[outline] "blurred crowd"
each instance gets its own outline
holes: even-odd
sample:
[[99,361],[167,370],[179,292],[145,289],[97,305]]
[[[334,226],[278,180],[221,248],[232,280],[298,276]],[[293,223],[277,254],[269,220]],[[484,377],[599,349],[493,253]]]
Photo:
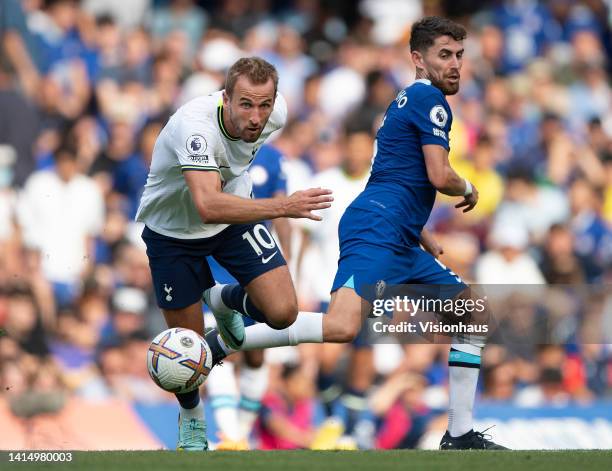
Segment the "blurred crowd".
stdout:
[[[454,115],[450,158],[455,169],[478,188],[481,200],[473,213],[461,214],[449,198],[439,198],[428,226],[445,249],[441,260],[465,279],[482,284],[602,284],[612,283],[612,6],[610,0],[403,1],[399,0],[130,0],[129,5],[119,0],[2,0],[0,8],[0,385],[15,414],[25,417],[58,409],[72,394],[97,400],[113,396],[151,403],[173,399],[149,380],[144,358],[149,339],[166,327],[153,295],[147,258],[140,237],[141,227],[133,222],[157,135],[175,109],[192,98],[223,88],[224,72],[240,56],[259,55],[273,63],[280,73],[279,89],[288,101],[289,122],[273,145],[283,154],[289,193],[308,186],[324,172],[335,169],[350,171],[351,155],[370,157],[375,134],[389,101],[415,78],[408,46],[411,23],[426,14],[449,16],[468,27],[460,93],[448,98]],[[481,397],[531,407],[588,400],[612,394],[612,338],[600,341],[537,347],[527,357],[496,344],[485,351]],[[365,398],[376,429],[374,447],[414,447],[427,428],[436,422],[445,409],[447,345],[384,345],[376,345]],[[315,372],[319,354],[310,349],[268,356],[276,364],[262,420],[272,426],[261,433],[267,447],[301,447],[313,439],[314,413],[300,413],[299,405],[321,400]],[[319,290],[321,272],[334,272],[336,260],[326,257],[325,241],[309,233],[311,227],[292,222],[293,240],[290,260],[303,310],[316,310],[326,299],[325,287]],[[297,424],[294,439],[274,437],[274,425],[264,415],[282,409]],[[333,372],[341,383],[349,361],[341,354]],[[599,302],[601,316],[612,318],[612,301]],[[347,138],[349,130],[361,133],[358,140]]]

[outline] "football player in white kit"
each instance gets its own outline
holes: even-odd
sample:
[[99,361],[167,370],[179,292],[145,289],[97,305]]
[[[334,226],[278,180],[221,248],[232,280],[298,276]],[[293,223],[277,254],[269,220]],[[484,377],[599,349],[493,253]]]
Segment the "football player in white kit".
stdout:
[[[285,124],[287,109],[285,99],[277,93],[278,75],[274,67],[261,58],[241,58],[228,70],[224,90],[192,100],[177,110],[160,133],[155,145],[149,174],[135,219],[146,224],[142,236],[146,244],[156,297],[169,327],[181,327],[191,329],[203,335],[202,295],[209,305],[240,306],[245,314],[276,329],[282,329],[294,324],[298,312],[295,290],[285,261],[273,238],[262,221],[282,217],[321,219],[311,211],[328,208],[332,200],[330,190],[315,188],[296,192],[287,197],[251,200],[251,182],[247,170],[259,148],[270,135]],[[203,407],[197,390],[176,396],[180,404],[178,450],[206,450],[208,446]],[[244,341],[244,326],[241,314],[230,308],[212,310],[225,343],[239,349]],[[210,290],[215,284],[206,258],[210,254],[240,282],[224,289]]]

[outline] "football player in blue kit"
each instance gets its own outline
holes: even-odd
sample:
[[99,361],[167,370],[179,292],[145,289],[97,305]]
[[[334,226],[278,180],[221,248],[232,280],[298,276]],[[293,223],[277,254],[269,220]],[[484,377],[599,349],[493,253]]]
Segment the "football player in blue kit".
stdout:
[[[437,192],[463,198],[456,206],[466,212],[472,210],[478,202],[478,192],[470,182],[460,177],[451,167],[448,158],[452,113],[445,96],[458,93],[466,32],[462,26],[441,17],[425,17],[413,25],[410,42],[411,56],[416,68],[416,81],[401,91],[389,106],[377,135],[370,178],[364,190],[345,211],[339,225],[340,254],[337,273],[331,289],[332,296],[327,314],[300,312],[294,324],[284,330],[275,330],[263,324],[248,327],[241,350],[313,342],[349,342],[358,334],[362,323],[363,304],[373,302],[372,288],[380,285],[419,284],[427,286],[450,286],[457,297],[472,296],[469,287],[456,275],[437,260],[439,248],[424,227],[432,210]],[[452,338],[449,359],[449,380],[450,398],[448,428],[440,443],[440,449],[505,449],[482,433],[473,430],[473,408],[480,366],[481,353],[487,338],[482,336],[458,336]],[[207,335],[216,362],[233,351],[218,334]],[[237,302],[230,307],[248,315]],[[461,314],[451,313],[449,321],[456,322]]]

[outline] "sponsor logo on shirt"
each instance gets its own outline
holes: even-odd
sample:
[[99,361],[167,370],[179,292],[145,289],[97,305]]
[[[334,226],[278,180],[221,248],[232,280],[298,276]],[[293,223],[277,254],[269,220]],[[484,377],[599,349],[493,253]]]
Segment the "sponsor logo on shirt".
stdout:
[[209,156],[207,155],[197,156],[199,155],[190,155],[189,158],[193,163],[200,164],[208,164],[209,162]]
[[447,140],[446,132],[437,128],[432,128],[432,131],[434,135],[442,138],[445,140]]

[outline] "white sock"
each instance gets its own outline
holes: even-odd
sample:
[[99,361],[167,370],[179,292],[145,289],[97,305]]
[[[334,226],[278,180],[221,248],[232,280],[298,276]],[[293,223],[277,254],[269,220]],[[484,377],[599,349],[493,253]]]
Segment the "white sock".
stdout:
[[206,385],[216,424],[223,438],[236,441],[240,439],[240,432],[238,414],[238,404],[239,398],[238,387],[234,369],[234,364],[230,362],[226,362],[220,367],[213,368],[207,379]]
[[204,420],[204,411],[203,402],[201,399],[196,407],[190,409],[186,409],[180,406],[180,412],[181,418],[190,420],[191,419]]
[[223,289],[226,285],[224,284],[215,284],[210,290],[209,295],[210,305],[209,307],[213,313],[213,314],[217,315],[228,314],[234,311],[223,303],[221,294]]
[[[292,346],[302,343],[323,343],[323,314],[319,313],[304,312],[300,312],[297,317],[296,321],[289,327],[285,329],[279,330],[274,329],[265,324],[261,323],[245,328],[245,340],[241,350],[248,350],[286,346]],[[236,352],[224,343],[220,335],[218,335],[219,344],[226,354]]]
[[239,379],[239,385],[241,394],[240,405],[238,413],[239,417],[240,431],[243,438],[248,439],[253,427],[253,425],[258,416],[261,405],[261,401],[268,388],[269,380],[269,370],[266,364],[258,368],[253,368],[246,366],[242,366]]
[[452,342],[449,357],[449,394],[448,431],[452,437],[458,437],[470,431],[473,427],[473,409],[478,378],[480,370],[480,359],[482,346],[464,343],[458,343]]

